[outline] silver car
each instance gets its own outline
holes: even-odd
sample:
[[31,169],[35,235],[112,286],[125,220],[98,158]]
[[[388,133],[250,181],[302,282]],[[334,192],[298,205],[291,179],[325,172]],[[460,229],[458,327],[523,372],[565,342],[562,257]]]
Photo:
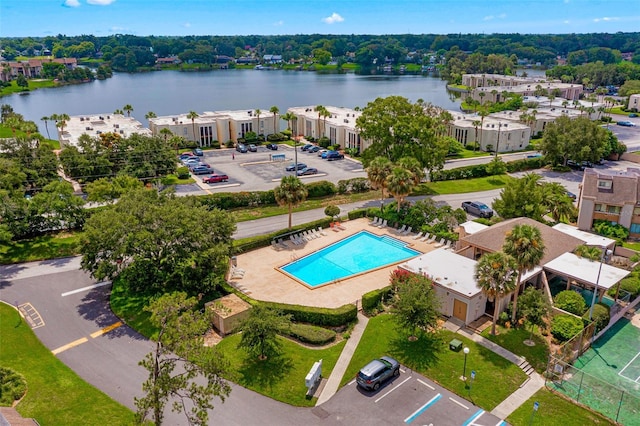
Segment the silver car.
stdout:
[[369,363],[359,371],[356,377],[356,381],[359,386],[367,390],[377,391],[381,385],[381,384],[393,377],[399,376],[400,372],[400,365],[398,361],[391,357],[387,356],[382,357],[374,360]]

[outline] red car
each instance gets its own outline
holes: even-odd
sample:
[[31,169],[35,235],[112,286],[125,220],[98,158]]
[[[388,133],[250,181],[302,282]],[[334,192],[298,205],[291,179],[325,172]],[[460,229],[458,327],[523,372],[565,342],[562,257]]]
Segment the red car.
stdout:
[[223,174],[212,174],[212,175],[205,177],[202,179],[203,183],[207,183],[212,184],[210,183],[224,182],[228,181],[229,177],[227,175]]

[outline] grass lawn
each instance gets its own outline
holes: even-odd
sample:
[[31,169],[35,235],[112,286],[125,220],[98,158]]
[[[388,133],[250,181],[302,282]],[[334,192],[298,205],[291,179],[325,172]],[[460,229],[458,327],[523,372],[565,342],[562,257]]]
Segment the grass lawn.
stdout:
[[636,242],[626,241],[627,242],[623,242],[623,247],[631,249],[638,251],[640,251],[640,242]]
[[453,352],[448,349],[448,342],[454,338],[462,341],[464,346],[471,348],[467,359],[467,374],[474,369],[477,375],[472,388],[472,402],[488,411],[494,408],[521,385],[526,378],[525,373],[512,363],[470,340],[446,330],[441,330],[436,336],[422,337],[414,342],[408,341],[407,336],[398,332],[392,315],[380,315],[371,318],[342,381],[343,385],[352,380],[361,367],[374,358],[387,354],[396,358],[404,365],[428,377],[464,398],[468,398],[469,391],[464,382],[459,379],[463,372],[464,356],[461,352]]
[[535,343],[535,346],[528,346],[522,343],[530,337],[530,331],[523,328],[513,329],[508,329],[498,326],[496,328],[498,334],[495,336],[491,335],[491,326],[482,332],[482,336],[492,341],[514,353],[525,358],[535,369],[539,373],[543,373],[547,366],[549,351],[546,340],[535,332],[532,339]]
[[345,344],[345,341],[325,349],[309,349],[279,336],[282,351],[279,356],[270,358],[265,361],[259,361],[256,357],[247,355],[244,349],[237,348],[240,338],[240,334],[234,334],[222,340],[217,347],[231,363],[230,371],[236,371],[236,376],[230,379],[243,386],[276,400],[295,406],[314,406],[318,398],[306,399],[305,378],[314,362],[323,359],[322,372],[323,377],[329,376]]
[[46,235],[29,239],[16,241],[0,246],[0,264],[9,264],[72,256],[78,253],[78,243],[80,239],[80,233],[63,233],[54,235]]
[[512,178],[506,175],[493,176],[469,179],[461,180],[454,180],[422,183],[415,189],[411,195],[436,195],[453,194],[475,192],[484,191],[503,188],[506,184]]
[[467,149],[462,149],[464,150],[459,151],[457,155],[453,156],[447,157],[448,161],[450,159],[460,159],[469,158],[486,157],[491,155],[493,154],[483,151],[475,151]]
[[134,413],[113,400],[103,393],[84,381],[53,355],[36,337],[31,329],[13,308],[0,302],[0,334],[2,338],[0,353],[0,365],[11,368],[25,377],[28,389],[26,396],[16,408],[23,417],[34,418],[42,425],[134,425]]
[[148,338],[156,338],[157,329],[150,323],[150,313],[142,309],[149,304],[149,296],[131,293],[127,291],[124,285],[119,280],[115,280],[112,286],[112,290],[110,296],[110,306],[115,315],[122,319],[128,325],[138,332]]
[[[615,425],[615,423],[601,415],[575,404],[561,396],[543,388],[508,417],[506,420],[514,426],[539,425],[552,426],[589,425]],[[534,402],[539,402],[539,407],[532,420]]]

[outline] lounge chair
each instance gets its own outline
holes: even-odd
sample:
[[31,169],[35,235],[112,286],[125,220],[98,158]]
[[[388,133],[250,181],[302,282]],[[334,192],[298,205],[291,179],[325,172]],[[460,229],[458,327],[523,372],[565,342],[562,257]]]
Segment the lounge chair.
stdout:
[[425,235],[421,238],[420,239],[421,242],[426,242],[431,238],[431,234],[429,233],[425,233]]
[[423,235],[423,232],[420,232],[412,238],[415,240],[416,240],[420,239]]
[[274,250],[279,251],[281,250],[281,247],[277,244],[278,243],[274,240],[271,241],[271,246]]
[[401,235],[402,234],[406,231],[406,225],[407,224],[403,225],[401,229],[398,229],[398,231]]
[[411,233],[412,229],[412,228],[410,225],[405,231],[400,234],[405,235],[407,235]]
[[303,240],[308,242],[309,241],[311,240],[310,236],[309,236],[307,231],[303,231],[301,234]]
[[308,235],[313,239],[319,238],[320,237],[319,233],[318,235],[314,229],[312,229],[308,231]]
[[287,243],[281,238],[279,238],[277,243],[279,246],[285,249],[289,248]]
[[379,224],[379,218],[377,217],[375,217],[374,220],[370,221],[369,224],[369,225],[378,226]]
[[297,238],[296,239],[296,235],[294,234],[289,237],[291,242],[295,245],[299,245],[300,244]]
[[338,228],[340,230],[345,230],[347,229],[338,222],[334,225],[334,226]]
[[441,247],[445,245],[445,239],[443,238],[439,239],[441,240],[434,246],[437,248]]
[[387,222],[389,222],[385,219],[379,226],[378,224],[378,228],[386,228],[387,226]]
[[431,236],[426,242],[430,244],[436,241],[437,239],[437,235],[435,234]]
[[446,249],[454,250],[455,248],[455,243],[453,241],[449,240],[448,240],[445,246]]
[[324,232],[322,227],[318,227],[318,231],[322,236],[326,236],[327,234]]

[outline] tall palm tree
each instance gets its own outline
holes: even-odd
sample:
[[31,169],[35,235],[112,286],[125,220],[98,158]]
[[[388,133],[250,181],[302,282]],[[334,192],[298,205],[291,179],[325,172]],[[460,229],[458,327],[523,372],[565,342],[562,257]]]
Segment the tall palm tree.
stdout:
[[324,107],[322,112],[323,122],[323,136],[326,137],[326,119],[329,117],[331,117],[331,114],[329,110],[325,108]]
[[47,116],[44,116],[40,118],[42,119],[40,120],[44,121],[47,134],[47,138],[50,139],[50,136],[48,128],[48,121],[52,119],[51,118]]
[[126,104],[122,109],[126,112],[128,117],[130,117],[131,112],[134,110],[132,106],[130,104]]
[[[172,136],[173,136],[173,132],[168,128],[162,128],[159,132],[160,135],[164,137],[163,138],[166,146],[167,142],[167,139]],[[174,147],[176,151],[176,156],[178,153],[178,145],[176,144],[175,143]]]
[[387,189],[397,201],[397,211],[399,212],[401,208],[401,205],[406,196],[410,194],[415,185],[413,178],[413,174],[408,170],[400,166],[396,166],[392,170],[391,174],[386,178],[386,185]]
[[486,96],[486,93],[483,91],[481,91],[478,95],[480,98],[481,105],[483,105],[483,101],[485,96]]
[[258,135],[260,134],[260,116],[262,113],[263,112],[259,109],[256,109],[254,112],[257,118],[257,124],[255,132],[257,136]]
[[481,121],[477,120],[474,120],[472,123],[475,129],[474,152],[477,148],[479,146],[478,135],[478,127],[482,125]]
[[545,247],[539,228],[529,225],[516,225],[511,231],[507,232],[503,246],[503,251],[514,258],[518,267],[518,271],[516,284],[516,288],[514,293],[512,315],[512,323],[516,321],[517,307],[517,302],[521,284],[522,276],[526,271],[530,270],[539,264],[544,255]]
[[57,120],[56,125],[60,130],[60,135],[62,135],[67,124],[67,121],[70,120],[70,116],[65,113],[61,113],[63,114],[56,114],[55,116]]
[[516,288],[517,268],[516,261],[510,256],[502,252],[495,252],[483,255],[480,259],[475,268],[475,278],[479,287],[488,299],[494,299],[494,309],[492,329],[491,334],[496,335],[496,325],[499,312],[501,298],[505,295],[510,293]]
[[542,203],[545,207],[548,215],[549,213],[555,222],[559,222],[564,219],[570,221],[577,215],[577,211],[572,199],[568,195],[566,189],[562,184],[556,182],[542,183],[542,195],[543,193]]
[[187,115],[186,118],[190,119],[192,121],[193,131],[193,140],[196,141],[197,141],[196,131],[195,124],[195,119],[200,116],[194,111],[190,111]]
[[292,131],[292,135],[293,134],[293,130],[291,126],[292,121],[295,119],[295,114],[291,113],[292,112],[288,112],[280,116],[281,119],[287,122],[287,129],[291,131]]
[[307,188],[297,176],[286,176],[283,177],[279,186],[274,189],[274,196],[278,204],[282,206],[288,206],[288,229],[292,228],[292,208],[305,200],[308,194]]
[[156,118],[157,116],[155,112],[151,111],[150,111],[145,114],[145,118],[148,120],[150,120],[152,118]]
[[418,160],[413,157],[402,157],[397,161],[397,165],[401,167],[410,172],[412,176],[412,180],[415,186],[419,185],[425,176],[424,168],[421,165]]
[[381,203],[385,197],[386,179],[391,174],[392,164],[388,158],[384,157],[376,157],[369,165],[366,170],[367,172],[367,176],[373,188],[381,190]]
[[273,130],[274,134],[278,133],[277,128],[277,116],[279,113],[279,108],[276,106],[271,106],[270,110],[269,110],[273,115],[273,125],[274,123]]
[[317,127],[318,133],[318,138],[321,137],[322,132],[321,131],[321,118],[323,114],[323,113],[326,109],[325,107],[321,105],[317,105],[314,109],[314,111],[318,113]]
[[482,148],[482,143],[483,139],[484,129],[483,125],[485,117],[489,115],[490,114],[488,110],[488,108],[482,108],[478,113],[478,114],[481,118],[481,123],[480,130],[481,128],[480,137],[480,148]]

